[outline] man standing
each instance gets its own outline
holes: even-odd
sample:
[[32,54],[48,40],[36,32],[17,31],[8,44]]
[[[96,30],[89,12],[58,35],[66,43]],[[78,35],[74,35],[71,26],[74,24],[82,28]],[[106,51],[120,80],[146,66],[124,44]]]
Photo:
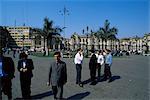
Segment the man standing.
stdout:
[[110,50],[106,50],[106,55],[105,62],[104,75],[104,80],[110,79],[109,80],[108,82],[112,82],[111,76],[112,76],[111,72],[111,68],[110,70],[112,63],[112,58],[111,51]]
[[89,66],[91,79],[91,84],[89,85],[95,85],[96,83],[96,79],[95,81],[96,77],[96,70],[97,62],[97,58],[95,54],[94,55],[94,51],[92,51],[92,55],[89,62]]
[[63,86],[67,81],[67,72],[66,63],[62,61],[61,62],[61,58],[60,60],[61,56],[60,52],[56,52],[55,51],[54,56],[55,61],[52,63],[51,63],[50,67],[49,76],[47,84],[49,86],[51,82],[52,88],[52,90],[54,95],[54,99],[62,99],[63,97]]
[[14,63],[12,59],[13,58],[8,57],[4,57],[2,54],[1,47],[0,50],[0,100],[2,100],[2,91],[6,96],[7,94],[8,100],[11,100],[12,98],[12,82],[11,81],[14,77],[15,70]]
[[21,87],[22,97],[25,99],[30,99],[31,91],[31,86],[30,88],[31,84],[31,79],[33,76],[32,69],[33,71],[34,67],[32,59],[27,59],[27,54],[26,56],[25,52],[24,52],[20,54],[20,60],[18,62],[18,70],[20,73],[20,81]]
[[75,54],[74,62],[76,66],[76,70],[77,74],[76,79],[76,84],[79,84],[80,87],[83,87],[83,84],[81,82],[81,75],[82,65],[83,59],[83,55],[82,51],[84,51],[80,48],[76,51],[78,51],[76,55]]
[[98,78],[100,78],[101,74],[101,68],[104,63],[104,59],[103,52],[101,49],[98,54],[97,61],[97,66]]

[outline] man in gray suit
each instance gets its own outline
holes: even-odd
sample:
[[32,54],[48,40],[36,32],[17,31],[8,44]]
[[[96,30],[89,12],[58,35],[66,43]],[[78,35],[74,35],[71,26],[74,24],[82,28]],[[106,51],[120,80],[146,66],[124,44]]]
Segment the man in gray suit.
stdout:
[[52,86],[52,90],[54,95],[54,99],[62,99],[63,97],[63,86],[67,81],[67,74],[66,63],[60,60],[61,56],[60,52],[55,52],[54,55],[55,61],[53,63],[52,62],[50,66],[49,77],[47,84],[48,85],[50,85],[50,82]]

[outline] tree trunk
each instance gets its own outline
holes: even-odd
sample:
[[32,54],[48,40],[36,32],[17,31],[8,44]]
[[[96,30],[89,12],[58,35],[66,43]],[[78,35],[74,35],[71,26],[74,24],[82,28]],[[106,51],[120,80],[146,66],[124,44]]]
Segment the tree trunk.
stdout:
[[111,51],[113,47],[112,48],[112,39],[110,45],[111,45],[110,47]]
[[102,40],[102,51],[104,49],[103,38]]
[[45,46],[46,42],[45,44],[46,40],[44,36],[44,52],[45,50]]
[[105,49],[107,49],[107,40],[105,40]]

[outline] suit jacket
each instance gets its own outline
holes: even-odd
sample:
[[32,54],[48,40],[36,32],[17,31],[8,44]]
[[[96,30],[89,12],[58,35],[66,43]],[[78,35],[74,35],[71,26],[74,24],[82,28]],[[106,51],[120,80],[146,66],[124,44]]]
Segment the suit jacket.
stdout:
[[[20,73],[20,78],[29,78],[33,77],[33,75],[32,71],[34,68],[33,62],[32,59],[27,59],[25,60],[22,59],[18,61],[18,67],[17,68]],[[27,71],[25,72],[20,71],[21,68],[23,68],[23,64],[24,60],[26,62],[26,67],[24,68],[27,68]]]
[[66,63],[62,61],[57,62],[59,63],[55,62],[51,63],[50,67],[49,76],[49,82],[50,82],[52,86],[59,86],[64,85],[67,81],[67,74]]
[[93,54],[90,59],[89,64],[89,69],[91,70],[95,70],[97,65],[97,58],[95,54]]
[[7,75],[5,76],[11,79],[14,78],[15,69],[14,64],[14,63],[11,57],[6,57],[2,56],[2,63],[3,63],[2,67],[4,71],[4,73]]

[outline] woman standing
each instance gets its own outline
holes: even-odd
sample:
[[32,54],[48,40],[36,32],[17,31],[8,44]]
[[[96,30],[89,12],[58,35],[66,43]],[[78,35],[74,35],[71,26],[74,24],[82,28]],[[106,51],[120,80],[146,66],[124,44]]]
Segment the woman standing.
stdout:
[[31,86],[30,88],[31,84],[31,79],[33,76],[32,71],[34,68],[32,59],[27,59],[27,54],[26,56],[25,52],[24,52],[20,54],[20,60],[18,62],[18,70],[20,73],[20,82],[21,86],[22,96],[24,99],[29,99],[31,94]]

